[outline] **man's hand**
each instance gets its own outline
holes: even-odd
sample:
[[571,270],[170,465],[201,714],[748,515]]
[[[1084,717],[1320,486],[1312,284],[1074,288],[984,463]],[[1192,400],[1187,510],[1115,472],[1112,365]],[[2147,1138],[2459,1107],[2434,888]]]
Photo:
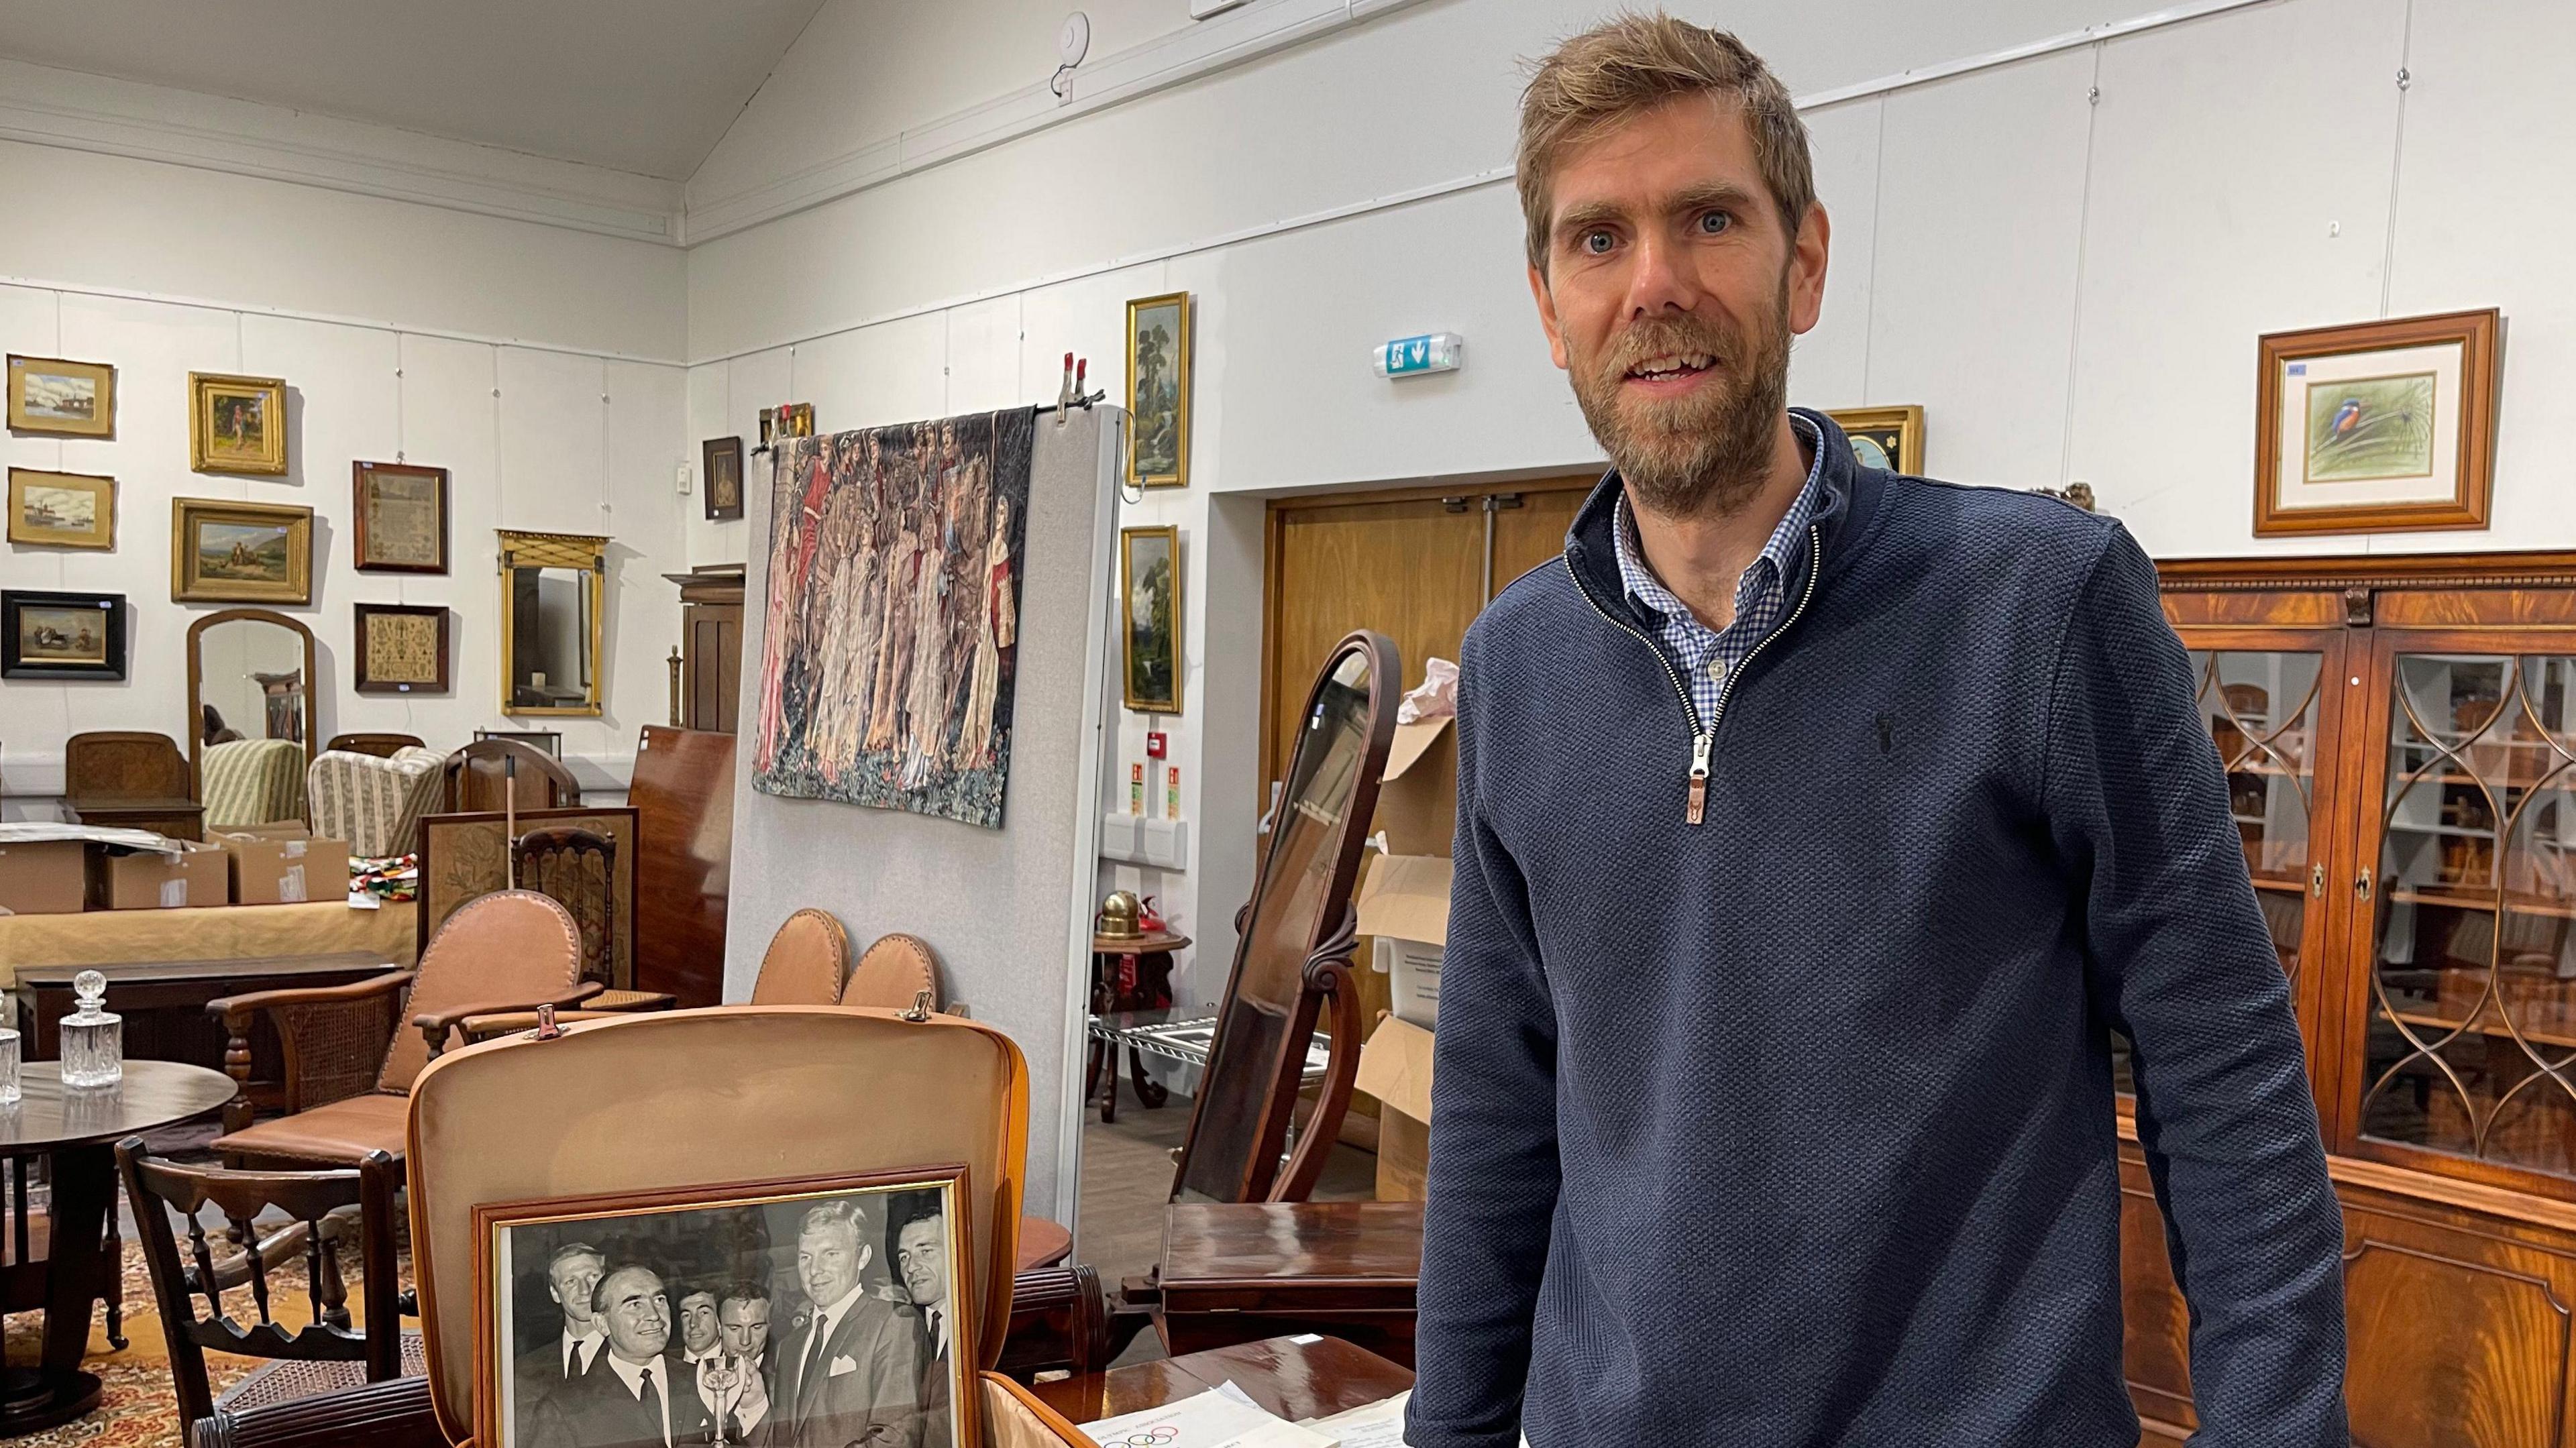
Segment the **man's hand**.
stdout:
[[742,1433],[747,1433],[758,1426],[765,1417],[769,1404],[766,1394],[766,1387],[762,1374],[746,1363],[735,1369],[741,1380],[741,1391],[734,1408],[735,1419]]

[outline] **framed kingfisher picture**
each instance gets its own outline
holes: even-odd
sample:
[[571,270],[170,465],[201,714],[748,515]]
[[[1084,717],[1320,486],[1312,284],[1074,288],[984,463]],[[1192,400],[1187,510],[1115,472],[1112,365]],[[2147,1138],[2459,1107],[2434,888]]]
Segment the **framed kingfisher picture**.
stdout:
[[2258,536],[2487,528],[2491,492],[2501,315],[2489,309],[2272,334],[2260,338],[2256,435],[2255,532]]

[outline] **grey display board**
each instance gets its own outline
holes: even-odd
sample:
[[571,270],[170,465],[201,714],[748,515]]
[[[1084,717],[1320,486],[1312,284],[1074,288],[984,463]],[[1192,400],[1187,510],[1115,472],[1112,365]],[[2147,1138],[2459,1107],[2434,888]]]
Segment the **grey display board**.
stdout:
[[[1071,1225],[1077,1174],[1080,1047],[1098,859],[1099,775],[1107,686],[1107,603],[1115,520],[1113,501],[1124,412],[1096,407],[1059,424],[1052,412],[1037,417],[1021,591],[1011,765],[1000,831],[915,814],[757,793],[748,768],[737,769],[725,991],[727,1001],[748,999],[762,954],[779,924],[800,907],[823,908],[844,922],[856,951],[889,931],[919,935],[940,958],[943,996],[1011,1034],[1027,1058],[1031,1084],[1025,1210]],[[750,528],[742,650],[746,724],[754,710],[764,615],[770,488],[763,483],[745,489]],[[854,1110],[902,1109],[890,1102],[852,1103]]]

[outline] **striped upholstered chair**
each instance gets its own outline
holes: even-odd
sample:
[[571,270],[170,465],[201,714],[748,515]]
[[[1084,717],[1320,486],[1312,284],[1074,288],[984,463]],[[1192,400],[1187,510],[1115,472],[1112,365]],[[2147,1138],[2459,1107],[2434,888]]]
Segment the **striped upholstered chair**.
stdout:
[[415,851],[418,819],[435,806],[441,789],[443,754],[424,748],[404,748],[389,757],[327,750],[316,758],[306,773],[314,830],[323,837],[348,840],[353,856],[372,859]]
[[206,747],[202,759],[201,798],[206,829],[215,830],[302,820],[306,817],[305,760],[303,744],[283,739],[232,740]]

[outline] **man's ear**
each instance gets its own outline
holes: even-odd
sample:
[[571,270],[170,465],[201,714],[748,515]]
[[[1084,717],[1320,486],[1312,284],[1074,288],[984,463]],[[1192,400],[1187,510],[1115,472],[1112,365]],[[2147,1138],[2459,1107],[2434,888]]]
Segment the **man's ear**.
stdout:
[[1568,369],[1569,361],[1546,276],[1535,264],[1528,268],[1528,280],[1549,345],[1553,362],[1561,370]]
[[1803,335],[1812,329],[1820,318],[1829,257],[1830,223],[1823,204],[1811,202],[1794,241],[1789,276],[1790,325],[1793,334]]

